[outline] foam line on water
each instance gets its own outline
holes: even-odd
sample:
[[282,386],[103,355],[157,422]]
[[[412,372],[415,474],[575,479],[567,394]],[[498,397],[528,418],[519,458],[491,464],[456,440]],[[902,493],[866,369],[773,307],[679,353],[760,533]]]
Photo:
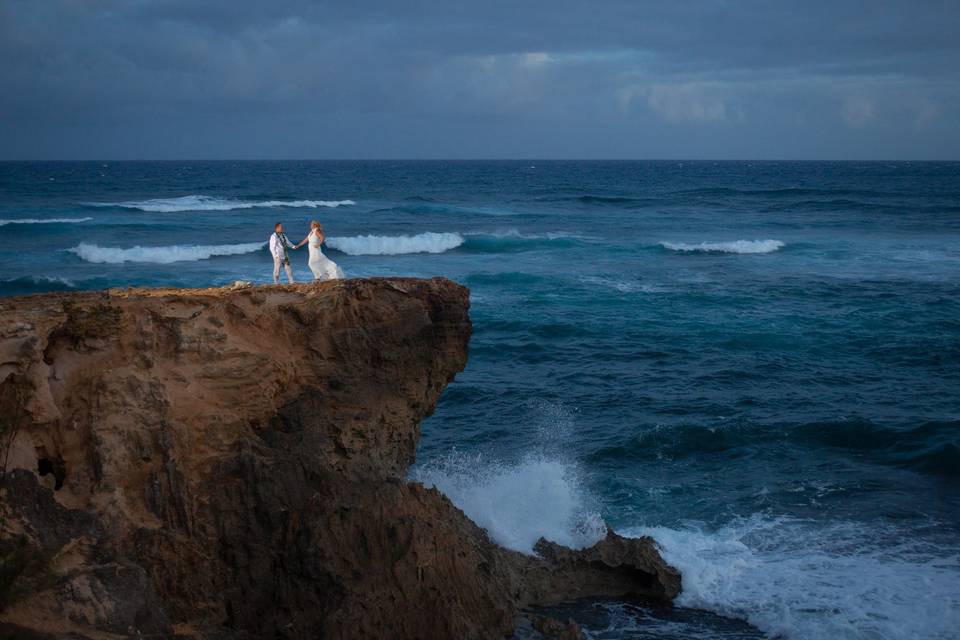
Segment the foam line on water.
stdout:
[[261,208],[333,208],[355,204],[354,200],[282,200],[248,201],[201,195],[190,195],[180,197],[121,202],[91,202],[81,203],[86,206],[101,207],[115,207],[139,210],[146,212],[166,213],[190,211],[226,211],[238,209]]
[[147,247],[136,246],[131,248],[104,247],[94,244],[83,243],[68,250],[85,261],[93,263],[120,264],[127,262],[165,264],[177,262],[205,260],[215,256],[237,255],[258,251],[267,244],[264,242],[225,245],[182,245]]
[[83,217],[81,218],[61,218],[39,219],[27,218],[29,219],[0,219],[0,226],[15,224],[19,225],[34,224],[48,224],[61,223],[65,224],[74,223],[79,223],[93,220],[93,217]]
[[713,532],[702,528],[639,527],[621,530],[624,535],[651,535],[660,543],[664,558],[682,572],[684,588],[676,603],[682,606],[711,610],[726,616],[742,618],[773,636],[819,640],[851,639],[948,638],[960,627],[960,564],[956,549],[932,549],[929,542],[915,541],[908,532],[880,532],[872,525],[848,522],[820,523],[789,518],[774,518],[758,514],[731,523]]
[[463,244],[464,239],[459,233],[442,233],[426,232],[415,235],[386,236],[370,235],[347,237],[331,237],[326,239],[326,244],[330,247],[349,255],[395,255],[421,253],[437,254],[453,249]]
[[779,240],[767,239],[765,240],[741,240],[721,242],[703,242],[695,244],[666,242],[661,242],[660,245],[669,250],[680,252],[709,253],[754,254],[764,254],[774,252],[784,247],[785,243]]

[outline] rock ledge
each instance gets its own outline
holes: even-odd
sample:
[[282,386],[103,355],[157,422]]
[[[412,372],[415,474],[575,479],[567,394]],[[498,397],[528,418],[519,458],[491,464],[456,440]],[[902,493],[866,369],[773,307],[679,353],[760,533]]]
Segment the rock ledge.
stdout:
[[235,638],[498,638],[511,633],[517,611],[579,597],[637,596],[670,600],[680,591],[680,575],[662,561],[652,539],[628,540],[613,533],[593,547],[577,552],[541,539],[535,558],[499,548],[440,492],[402,480],[414,458],[422,418],[431,413],[443,389],[466,364],[470,328],[468,290],[448,280],[396,279],[344,280],[322,284],[189,290],[137,289],[0,298],[0,416],[19,429],[0,491],[2,537],[22,536],[52,554],[53,581],[0,612],[0,627],[28,637],[113,638],[132,637]]

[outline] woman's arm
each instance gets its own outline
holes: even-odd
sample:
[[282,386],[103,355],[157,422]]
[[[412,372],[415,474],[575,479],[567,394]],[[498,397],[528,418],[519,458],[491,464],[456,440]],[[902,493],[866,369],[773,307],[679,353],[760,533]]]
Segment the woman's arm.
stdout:
[[310,237],[309,233],[300,243],[292,248],[297,249],[306,244],[307,244],[310,238]]

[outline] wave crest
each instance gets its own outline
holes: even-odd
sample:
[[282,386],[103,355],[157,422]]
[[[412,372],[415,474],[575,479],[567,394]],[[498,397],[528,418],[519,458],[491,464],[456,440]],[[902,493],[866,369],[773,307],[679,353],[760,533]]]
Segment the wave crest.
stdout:
[[352,200],[338,200],[334,201],[320,200],[294,200],[290,201],[278,200],[256,201],[247,201],[200,195],[190,195],[182,197],[123,202],[92,202],[82,203],[86,206],[99,207],[116,207],[151,212],[167,213],[189,211],[227,211],[237,209],[286,207],[291,208],[318,208],[323,207],[332,208],[357,204]]
[[91,217],[85,217],[81,218],[71,218],[29,219],[0,219],[0,226],[15,224],[40,224],[63,223],[76,223],[89,221],[94,219]]
[[442,233],[426,232],[411,236],[407,235],[395,236],[382,236],[370,235],[347,237],[331,237],[326,239],[326,244],[332,248],[349,255],[394,255],[420,253],[442,253],[460,246],[465,240],[459,233]]
[[92,263],[119,264],[129,262],[142,263],[168,264],[176,262],[205,260],[215,256],[237,255],[259,251],[266,243],[258,242],[228,245],[182,245],[147,247],[136,246],[131,248],[104,247],[94,244],[83,243],[67,251],[75,254],[83,260]]
[[785,246],[784,242],[772,239],[764,240],[741,240],[722,242],[704,242],[696,244],[664,242],[660,242],[661,246],[672,251],[683,252],[712,253],[753,254],[763,254],[775,252]]

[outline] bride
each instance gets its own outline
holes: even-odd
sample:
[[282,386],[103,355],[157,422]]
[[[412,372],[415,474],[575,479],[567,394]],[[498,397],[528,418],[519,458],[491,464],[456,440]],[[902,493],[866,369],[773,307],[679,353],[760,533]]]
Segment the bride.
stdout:
[[321,247],[325,238],[322,226],[318,221],[314,220],[310,224],[311,230],[304,240],[298,244],[296,249],[307,243],[309,251],[309,258],[308,265],[316,280],[320,281],[345,278],[344,274],[338,265],[323,254]]

